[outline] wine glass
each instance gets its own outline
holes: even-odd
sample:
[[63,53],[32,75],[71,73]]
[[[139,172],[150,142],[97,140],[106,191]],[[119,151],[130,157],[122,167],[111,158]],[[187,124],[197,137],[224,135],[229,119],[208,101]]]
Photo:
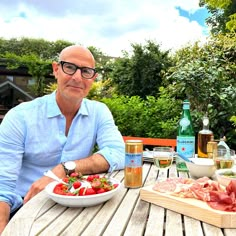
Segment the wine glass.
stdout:
[[214,163],[216,167],[216,169],[229,169],[233,167],[234,163],[235,150],[229,149],[224,149],[220,148],[219,150],[218,148],[216,155],[214,157]]
[[170,167],[172,165],[174,153],[173,148],[169,147],[154,147],[153,150],[153,160],[155,165],[159,171],[158,180],[161,180],[166,179],[166,172]]

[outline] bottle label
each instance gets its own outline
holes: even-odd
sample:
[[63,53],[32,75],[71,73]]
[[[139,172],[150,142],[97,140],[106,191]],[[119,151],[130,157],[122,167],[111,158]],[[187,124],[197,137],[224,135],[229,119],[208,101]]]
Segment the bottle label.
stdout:
[[138,167],[142,166],[142,153],[126,153],[125,160],[125,166],[128,167]]
[[187,118],[185,117],[180,120],[181,132],[183,132],[190,124],[190,120]]
[[180,121],[180,125],[183,127],[186,127],[190,125],[190,120],[186,118],[182,118]]
[[193,136],[183,137],[185,136],[177,136],[177,152],[188,158],[190,158],[194,157],[195,153],[195,137]]

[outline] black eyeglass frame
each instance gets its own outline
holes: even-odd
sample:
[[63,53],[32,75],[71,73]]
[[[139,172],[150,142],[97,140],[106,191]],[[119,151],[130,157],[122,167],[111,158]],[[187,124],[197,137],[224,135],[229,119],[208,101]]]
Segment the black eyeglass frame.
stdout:
[[[81,76],[85,79],[92,79],[97,72],[96,69],[88,67],[80,67],[72,63],[64,61],[59,61],[58,64],[60,64],[64,73],[70,75],[74,75],[79,68],[81,72]],[[65,63],[66,64],[68,64],[74,67],[74,72],[70,73],[66,72],[64,68]],[[93,71],[93,75],[90,76],[92,77],[84,77],[84,70],[88,70],[88,69],[92,71]]]

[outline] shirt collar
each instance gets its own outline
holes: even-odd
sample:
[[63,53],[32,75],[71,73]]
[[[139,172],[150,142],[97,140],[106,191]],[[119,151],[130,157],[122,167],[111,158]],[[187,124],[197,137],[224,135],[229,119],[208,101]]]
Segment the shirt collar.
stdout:
[[[61,115],[62,114],[60,110],[56,101],[56,91],[54,91],[54,92],[49,95],[48,94],[47,107],[47,114],[48,118],[49,118]],[[83,99],[79,111],[76,116],[80,114],[83,115],[88,115],[88,108],[87,99]]]

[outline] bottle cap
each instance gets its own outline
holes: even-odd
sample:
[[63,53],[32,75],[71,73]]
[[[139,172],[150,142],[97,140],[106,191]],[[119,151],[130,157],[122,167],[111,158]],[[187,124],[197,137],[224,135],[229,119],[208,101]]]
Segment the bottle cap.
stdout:
[[206,126],[209,124],[209,118],[205,116],[203,118],[203,125]]

